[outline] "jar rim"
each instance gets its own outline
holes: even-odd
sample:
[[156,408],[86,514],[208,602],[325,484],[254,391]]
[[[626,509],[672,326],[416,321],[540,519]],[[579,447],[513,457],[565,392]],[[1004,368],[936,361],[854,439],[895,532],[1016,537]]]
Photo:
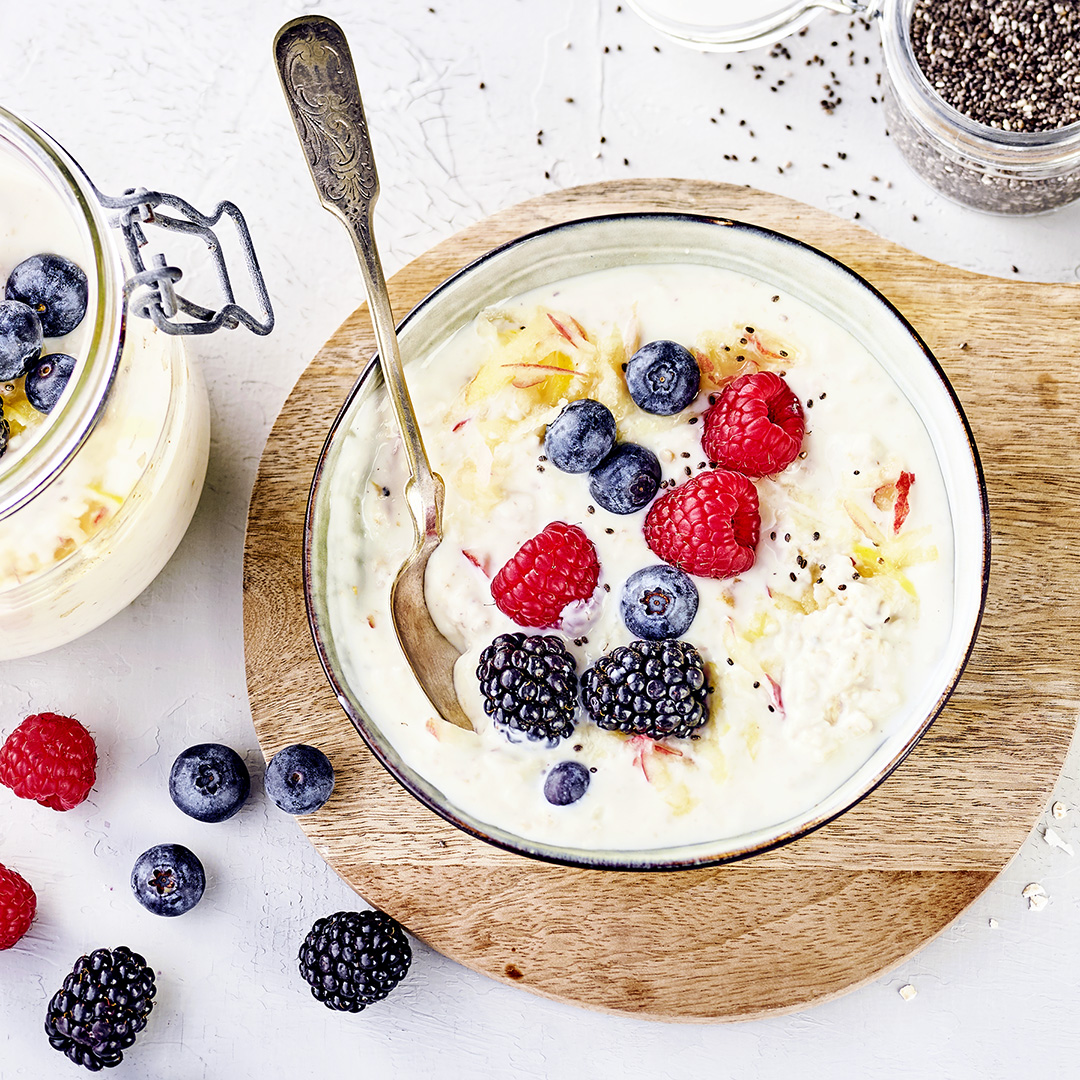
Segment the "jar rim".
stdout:
[[1075,159],[1080,160],[1080,120],[1062,127],[1040,131],[1009,131],[977,121],[948,103],[930,83],[915,54],[911,38],[911,21],[915,0],[888,0],[883,11],[881,35],[886,67],[894,88],[913,117],[940,139],[963,146],[966,152],[975,154],[996,165],[1013,168],[1072,165]]
[[0,106],[0,153],[12,154],[40,174],[65,203],[86,244],[93,265],[83,267],[92,283],[86,319],[90,320],[90,338],[87,351],[49,417],[44,433],[9,460],[7,455],[0,459],[0,519],[6,518],[38,495],[69,463],[91,433],[104,410],[109,391],[119,366],[124,334],[124,275],[117,244],[113,242],[108,221],[85,172],[58,143],[36,126]]

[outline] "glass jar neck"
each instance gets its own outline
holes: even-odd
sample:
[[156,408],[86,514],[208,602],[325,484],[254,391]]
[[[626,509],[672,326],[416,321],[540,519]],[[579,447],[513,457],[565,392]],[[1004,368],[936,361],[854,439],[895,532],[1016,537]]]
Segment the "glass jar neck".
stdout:
[[124,328],[123,268],[106,218],[94,195],[92,185],[75,161],[43,131],[0,107],[0,155],[10,155],[62,203],[80,237],[89,264],[84,266],[90,285],[86,321],[89,344],[56,406],[48,415],[42,435],[0,458],[0,521],[30,501],[60,473],[87,439],[101,414],[119,364]]

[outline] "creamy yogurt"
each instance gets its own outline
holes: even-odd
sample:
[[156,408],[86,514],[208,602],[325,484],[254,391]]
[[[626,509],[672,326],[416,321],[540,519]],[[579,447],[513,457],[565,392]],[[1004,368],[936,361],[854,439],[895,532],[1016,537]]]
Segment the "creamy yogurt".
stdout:
[[[454,807],[527,840],[585,850],[636,850],[720,840],[785,821],[825,799],[872,755],[932,671],[952,626],[953,543],[947,496],[930,438],[912,406],[873,356],[847,332],[806,304],[736,272],[696,265],[651,265],[598,271],[527,293],[484,312],[410,370],[410,385],[433,466],[447,482],[443,540],[426,571],[428,604],[439,627],[464,652],[454,674],[460,700],[477,731],[465,732],[438,718],[412,676],[395,638],[388,605],[390,584],[413,543],[413,527],[401,494],[408,468],[392,414],[381,396],[364,400],[344,437],[330,483],[327,582],[331,628],[346,677],[376,724],[408,765],[437,786]],[[633,570],[659,561],[642,538],[645,512],[614,516],[590,501],[587,476],[562,473],[543,460],[543,430],[572,397],[594,396],[614,411],[620,440],[641,443],[656,452],[671,486],[707,467],[699,440],[710,395],[727,377],[757,367],[780,371],[805,406],[806,432],[800,457],[779,476],[758,480],[762,532],[753,569],[731,581],[696,578],[699,612],[684,637],[701,651],[712,686],[710,719],[695,738],[654,741],[597,729],[581,708],[575,734],[554,748],[528,741],[513,743],[485,715],[475,672],[479,654],[499,634],[521,630],[494,606],[489,581],[523,543],[556,519],[582,526],[599,553],[600,585],[592,601],[564,621],[562,633],[581,673],[601,655],[634,639],[619,615],[620,587]],[[696,349],[707,377],[698,400],[676,417],[658,417],[638,410],[627,395],[620,367],[642,342],[668,338]],[[543,778],[553,765],[569,758],[594,769],[586,795],[569,806],[551,806],[543,797]],[[505,385],[504,369],[529,384],[521,353],[531,333],[533,359],[578,370],[527,385]],[[902,473],[913,474],[909,513],[897,531],[895,484]],[[576,345],[541,331],[549,311],[563,327],[579,324],[586,336]]]

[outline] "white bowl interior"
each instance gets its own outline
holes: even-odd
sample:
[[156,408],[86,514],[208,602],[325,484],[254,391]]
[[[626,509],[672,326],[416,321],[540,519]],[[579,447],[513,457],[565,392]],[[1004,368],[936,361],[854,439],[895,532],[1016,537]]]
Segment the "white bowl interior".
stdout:
[[820,252],[790,238],[749,225],[683,215],[643,214],[586,219],[534,233],[488,254],[440,286],[407,317],[399,332],[405,364],[422,358],[481,309],[532,288],[595,270],[630,264],[692,263],[727,268],[758,279],[811,305],[847,331],[875,357],[921,416],[939,460],[954,530],[953,611],[948,641],[933,671],[863,765],[848,780],[803,814],[758,830],[705,843],[640,851],[600,851],[563,848],[528,841],[463,813],[404,762],[365,711],[361,696],[347,684],[330,634],[325,595],[327,492],[339,442],[363,396],[382,384],[373,369],[365,372],[331,431],[312,493],[305,558],[310,616],[320,656],[341,703],[376,756],[417,798],[458,826],[508,849],[562,863],[628,869],[673,868],[724,861],[748,855],[801,835],[843,812],[880,783],[912,748],[944,704],[961,673],[977,632],[985,597],[989,558],[989,531],[985,490],[977,454],[964,414],[941,369],[912,328],[887,301],[854,272]]

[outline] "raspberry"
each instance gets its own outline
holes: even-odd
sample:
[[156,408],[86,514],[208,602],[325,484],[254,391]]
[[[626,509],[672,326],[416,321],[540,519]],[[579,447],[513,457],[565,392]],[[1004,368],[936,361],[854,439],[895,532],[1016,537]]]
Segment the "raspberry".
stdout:
[[541,533],[526,542],[492,580],[491,591],[497,607],[518,625],[543,629],[559,627],[561,612],[569,603],[590,598],[598,583],[599,565],[594,546],[581,527],[553,521]]
[[36,896],[31,886],[20,874],[7,868],[0,864],[0,950],[8,949],[17,943],[28,930],[33,920],[36,909]]
[[84,801],[95,783],[97,756],[96,745],[90,733],[75,719],[50,713],[30,715],[12,733],[0,749],[0,783],[12,789],[18,797],[30,799],[55,810],[69,810]]
[[700,472],[685,483],[669,491],[654,502],[646,518],[644,533],[649,548],[664,561],[689,573],[705,577],[726,578],[748,571],[754,564],[760,526],[757,491],[752,482],[743,475],[725,470]]
[[805,428],[803,412],[799,400],[780,376],[768,371],[744,375],[729,384],[705,415],[701,445],[711,462],[751,477],[777,474],[794,461],[800,450]]

